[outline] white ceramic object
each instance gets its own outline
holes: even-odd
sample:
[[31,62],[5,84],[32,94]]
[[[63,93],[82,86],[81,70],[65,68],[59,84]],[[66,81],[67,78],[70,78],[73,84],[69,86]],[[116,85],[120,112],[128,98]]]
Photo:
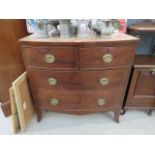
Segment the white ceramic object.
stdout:
[[111,20],[104,20],[102,21],[101,30],[101,36],[104,36],[102,37],[107,36],[108,36],[112,34],[113,33],[115,29],[113,25],[113,21]]
[[71,36],[70,29],[70,24],[69,20],[59,20],[60,24],[60,29],[59,27],[60,33],[60,37],[63,38],[69,38]]
[[47,28],[47,24],[46,23],[42,21],[38,21],[37,26],[38,26],[38,30],[35,32],[35,36],[41,38],[48,38],[49,37]]
[[82,19],[83,20],[78,20],[78,31],[77,29],[78,32],[77,37],[89,37],[91,32],[90,28],[88,27],[89,21],[90,20],[86,20]]

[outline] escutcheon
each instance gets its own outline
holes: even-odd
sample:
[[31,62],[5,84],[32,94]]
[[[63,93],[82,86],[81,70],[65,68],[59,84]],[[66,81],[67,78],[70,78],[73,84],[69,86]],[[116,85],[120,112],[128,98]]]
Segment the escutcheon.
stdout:
[[56,78],[52,78],[52,77],[48,79],[48,84],[53,86],[57,84],[57,79]]
[[106,102],[104,98],[101,98],[97,100],[97,104],[100,106],[106,105],[105,104]]
[[54,106],[60,105],[58,104],[60,103],[58,99],[53,99],[55,98],[51,99],[51,104]]
[[55,60],[55,56],[51,54],[46,54],[45,57],[45,62],[48,63],[53,63]]
[[105,54],[105,56],[104,54],[102,58],[105,63],[109,63],[112,62],[113,58],[114,57],[110,54]]
[[100,84],[103,85],[108,85],[109,83],[109,79],[105,77],[106,78],[101,78],[100,80]]

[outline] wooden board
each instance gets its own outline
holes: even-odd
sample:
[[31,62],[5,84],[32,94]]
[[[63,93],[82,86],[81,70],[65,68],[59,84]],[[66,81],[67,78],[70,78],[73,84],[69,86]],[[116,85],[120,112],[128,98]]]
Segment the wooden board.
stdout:
[[13,131],[14,133],[18,133],[16,132],[20,131],[20,127],[19,118],[17,110],[15,97],[14,92],[12,86],[9,90],[10,100],[11,109],[12,117]]
[[21,126],[21,130],[22,132],[25,131],[25,130],[28,126],[33,116],[34,111],[31,95],[29,89],[27,78],[27,74],[26,72],[24,73],[17,79],[12,83],[13,87],[13,90],[15,94],[15,97],[17,108],[18,113],[19,117],[19,121]]

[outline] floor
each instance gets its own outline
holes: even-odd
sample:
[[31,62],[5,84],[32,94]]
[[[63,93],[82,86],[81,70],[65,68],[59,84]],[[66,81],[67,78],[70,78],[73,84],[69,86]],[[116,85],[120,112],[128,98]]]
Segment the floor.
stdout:
[[[77,116],[59,113],[51,112],[44,112],[42,121],[39,123],[36,122],[36,116],[33,118],[27,130],[23,133],[18,133],[20,134],[24,134],[28,135],[39,134],[48,135],[46,134],[57,135],[57,134],[64,135],[69,135],[73,134],[78,135],[96,135],[100,134],[104,135],[109,134],[115,135],[115,134],[119,135],[130,134],[144,134],[146,135],[155,134],[155,112],[152,113],[152,116],[148,116],[146,112],[145,111],[135,110],[129,110],[124,116],[120,116],[120,122],[119,124],[114,122],[113,119],[113,113],[111,112],[92,114],[80,116]],[[12,126],[11,117],[5,118],[2,113],[1,108],[0,109],[0,135],[13,134],[12,131]]]

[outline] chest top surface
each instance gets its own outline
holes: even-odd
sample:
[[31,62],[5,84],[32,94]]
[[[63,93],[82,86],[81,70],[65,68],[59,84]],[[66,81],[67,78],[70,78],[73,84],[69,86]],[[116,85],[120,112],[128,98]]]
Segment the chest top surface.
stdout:
[[115,33],[108,37],[97,37],[81,38],[74,37],[68,38],[53,37],[45,38],[38,38],[33,34],[20,39],[19,42],[23,44],[41,44],[39,43],[50,44],[48,43],[53,44],[66,45],[73,44],[71,45],[90,44],[98,44],[103,43],[108,44],[115,43],[119,43],[134,42],[138,42],[139,40],[139,39],[133,36],[127,34],[121,33]]

